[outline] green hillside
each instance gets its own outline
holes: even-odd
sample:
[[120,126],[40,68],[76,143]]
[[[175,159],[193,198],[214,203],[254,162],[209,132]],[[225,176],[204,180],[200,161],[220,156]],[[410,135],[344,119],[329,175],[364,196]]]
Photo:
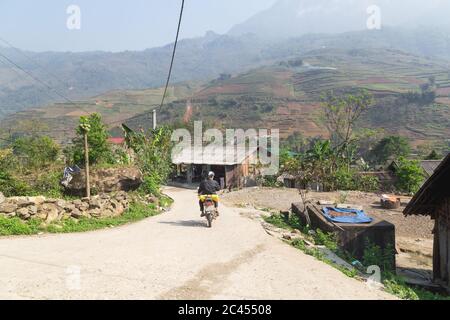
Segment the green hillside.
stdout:
[[[322,94],[331,90],[338,94],[363,89],[370,91],[375,96],[376,104],[360,123],[362,128],[382,128],[390,133],[407,136],[417,144],[429,141],[441,141],[450,138],[450,65],[444,60],[424,58],[396,50],[364,49],[340,50],[324,48],[308,52],[287,60],[279,60],[271,65],[257,68],[235,75],[224,75],[208,83],[192,82],[180,84],[172,88],[166,104],[158,116],[161,123],[202,120],[216,127],[239,128],[279,128],[284,139],[296,132],[311,137],[328,134],[321,120],[320,98]],[[132,91],[114,91],[93,98],[76,106],[65,104],[57,104],[41,109],[16,114],[7,118],[2,124],[18,134],[31,129],[25,127],[31,118],[51,131],[68,129],[72,130],[79,116],[88,111],[101,113],[113,132],[118,133],[115,129],[123,121],[136,128],[151,126],[151,118],[149,113],[160,100],[162,93],[161,88]],[[434,102],[415,101],[407,97],[407,92],[420,92],[420,87],[432,81],[437,96]],[[64,139],[68,142],[70,135],[64,135]],[[60,134],[51,133],[61,140]]]

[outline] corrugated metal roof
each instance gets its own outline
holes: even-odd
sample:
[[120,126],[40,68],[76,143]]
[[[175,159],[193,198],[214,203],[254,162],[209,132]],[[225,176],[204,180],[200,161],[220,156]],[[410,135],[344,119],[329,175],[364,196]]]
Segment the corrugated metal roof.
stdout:
[[234,165],[243,163],[249,156],[257,152],[257,148],[248,148],[235,147],[234,149],[230,149],[222,147],[208,147],[200,148],[188,147],[174,152],[172,159],[172,164],[191,164],[228,165]]
[[423,160],[425,161],[421,161],[421,166],[425,172],[428,178],[429,177],[435,172],[435,171],[438,167],[442,161],[443,160]]

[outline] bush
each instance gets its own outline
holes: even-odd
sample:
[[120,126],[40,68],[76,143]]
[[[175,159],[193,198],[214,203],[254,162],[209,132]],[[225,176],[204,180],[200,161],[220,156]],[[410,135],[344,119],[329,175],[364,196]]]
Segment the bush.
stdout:
[[43,174],[37,177],[36,181],[32,184],[32,188],[31,193],[37,195],[42,195],[53,198],[59,198],[63,197],[63,187],[59,184],[62,177],[62,171],[53,170]]
[[344,169],[341,168],[336,171],[333,178],[335,188],[339,190],[354,190],[357,188],[356,181],[356,176],[355,172]]
[[403,158],[400,158],[398,168],[396,174],[398,179],[397,183],[397,187],[399,191],[404,192],[409,194],[413,194],[417,192],[423,183],[425,179],[424,173],[418,161],[411,160],[407,160]]
[[363,259],[362,264],[367,267],[374,265],[379,266],[382,271],[387,272],[391,271],[394,265],[394,258],[395,251],[393,247],[388,245],[383,249],[377,245],[373,244],[370,240],[366,239],[365,243],[365,247],[363,255]]
[[379,190],[380,188],[380,181],[377,177],[368,175],[359,175],[357,179],[357,182],[358,190],[366,192],[375,192]]
[[25,166],[33,168],[41,168],[48,165],[57,160],[60,148],[51,138],[46,136],[40,137],[25,137],[19,138],[15,141],[13,145],[14,155],[19,158],[26,158]]
[[343,169],[339,169],[334,176],[334,185],[336,189],[341,190],[349,190],[347,191],[355,190],[367,192],[374,192],[380,190],[380,182],[378,178],[373,176],[367,175],[362,175],[355,171]]
[[29,185],[25,183],[18,180],[13,177],[8,173],[4,171],[0,171],[0,190],[6,197],[17,196],[26,196],[30,191]]
[[277,177],[275,176],[264,176],[258,178],[258,184],[264,187],[275,188],[280,187],[283,185],[277,181]]
[[160,194],[161,179],[160,179],[159,175],[154,173],[150,173],[146,175],[145,175],[143,179],[143,182],[141,186],[139,191],[142,193],[147,194],[151,194],[157,196],[161,195]]

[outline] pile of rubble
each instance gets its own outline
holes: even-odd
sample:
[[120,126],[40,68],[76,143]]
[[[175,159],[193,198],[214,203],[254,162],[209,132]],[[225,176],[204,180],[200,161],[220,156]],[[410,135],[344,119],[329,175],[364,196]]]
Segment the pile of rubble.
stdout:
[[[121,191],[116,193],[94,196],[89,199],[85,198],[73,200],[51,199],[40,196],[34,197],[14,197],[6,198],[0,192],[0,216],[13,217],[18,217],[23,220],[28,220],[32,218],[37,218],[41,219],[47,223],[68,219],[117,217],[123,214],[128,208],[132,200],[126,192]],[[144,199],[148,203],[157,203],[157,198]]]

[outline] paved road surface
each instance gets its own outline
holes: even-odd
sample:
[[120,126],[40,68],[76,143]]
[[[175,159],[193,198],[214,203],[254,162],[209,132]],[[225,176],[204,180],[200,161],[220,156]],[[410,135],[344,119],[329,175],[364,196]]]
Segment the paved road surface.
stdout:
[[389,299],[393,297],[381,291],[369,289],[365,284],[349,278],[333,268],[312,258],[266,234],[258,222],[241,216],[238,209],[222,207],[221,216],[212,229],[205,228],[204,220],[199,217],[194,191],[168,188],[166,192],[176,200],[171,212],[134,224],[113,229],[77,234],[6,238],[0,239],[0,298],[5,299]]

